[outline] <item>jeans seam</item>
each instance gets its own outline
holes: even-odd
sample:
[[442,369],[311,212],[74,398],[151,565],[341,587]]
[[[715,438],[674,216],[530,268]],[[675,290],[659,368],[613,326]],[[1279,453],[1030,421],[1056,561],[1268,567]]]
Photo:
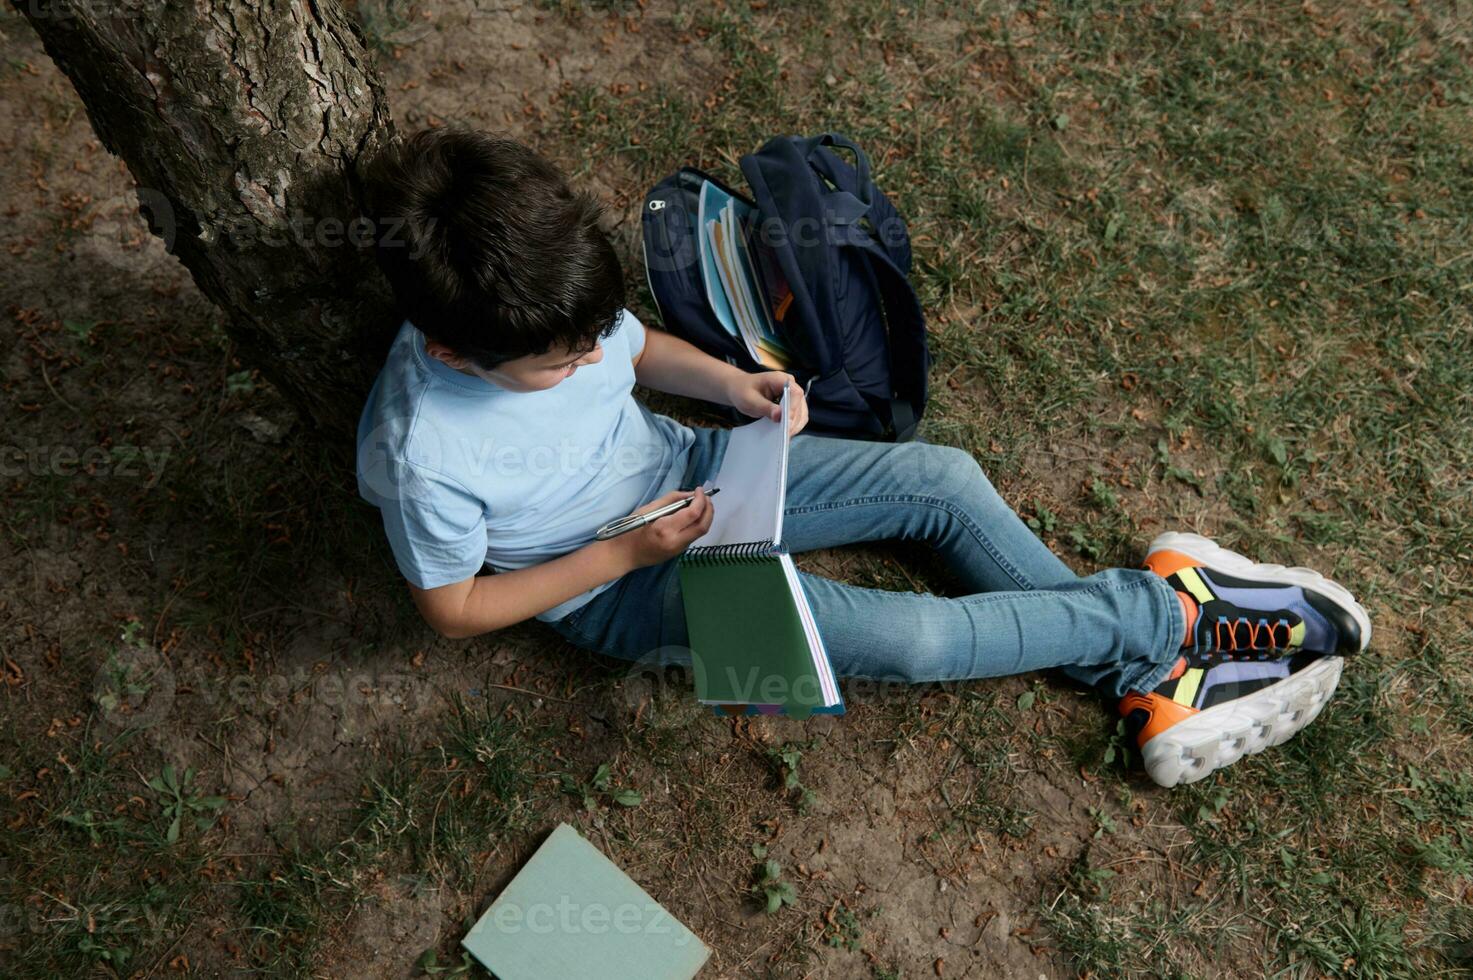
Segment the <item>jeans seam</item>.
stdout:
[[1160,585],[1159,592],[1164,588],[1163,599],[1165,604],[1168,624],[1168,653],[1175,652],[1187,644],[1185,615],[1181,615],[1181,604],[1174,590],[1164,579],[1156,578]]
[[[917,593],[923,595],[931,595],[939,601],[972,605],[1014,600],[1024,597],[1036,601],[1044,601],[1061,593],[1057,590],[1045,588],[1041,589],[1026,589],[1016,592],[1003,591],[971,594],[957,597],[936,596],[931,593]],[[1096,595],[1107,591],[1128,592],[1142,589],[1155,590],[1150,580],[1143,579],[1125,584],[1103,581],[1090,584],[1084,588],[1069,588],[1065,594],[1072,595]],[[893,590],[871,588],[841,582],[847,589],[863,593],[874,593],[888,595],[905,594]],[[800,571],[800,577],[810,574]],[[1089,579],[1077,579],[1081,584]],[[1074,587],[1076,582],[1066,583]]]
[[593,645],[592,639],[575,624],[569,621],[576,615],[577,611],[575,613],[561,620],[557,624],[561,631],[573,634],[573,636],[582,641],[585,646]]
[[[1007,599],[1015,599],[1022,595],[1029,598],[1042,600],[1056,594],[1055,590],[1044,589],[1040,590],[1026,590],[1021,593],[979,593],[950,600],[970,604],[976,604]],[[1093,595],[1109,591],[1118,592],[1129,592],[1143,588],[1150,589],[1152,584],[1148,581],[1120,584],[1105,581],[1093,584],[1083,589],[1069,589],[1066,594],[1075,595]]]
[[1020,570],[1005,558],[979,526],[972,521],[967,513],[943,498],[910,494],[883,494],[851,498],[839,501],[829,501],[785,509],[785,516],[813,513],[858,505],[893,503],[898,502],[929,505],[958,519],[989,555],[1023,592],[1031,592],[1037,588]]

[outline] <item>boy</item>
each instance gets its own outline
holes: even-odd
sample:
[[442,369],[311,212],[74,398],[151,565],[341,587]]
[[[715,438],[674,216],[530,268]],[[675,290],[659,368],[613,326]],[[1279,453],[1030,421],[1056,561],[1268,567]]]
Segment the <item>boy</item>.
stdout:
[[[522,145],[487,134],[443,128],[420,133],[378,160],[368,182],[368,208],[380,231],[377,253],[406,318],[359,423],[358,471],[361,494],[381,509],[391,547],[425,621],[446,637],[474,637],[536,616],[577,646],[629,659],[688,642],[674,559],[710,526],[715,506],[700,487],[719,469],[729,430],[688,427],[651,412],[631,396],[632,384],[732,405],[748,416],[781,418],[775,400],[791,376],[782,372],[745,373],[666,333],[647,328],[624,307],[623,275],[591,198],[573,192],[557,169]],[[1193,534],[1164,535],[1152,546],[1144,570],[1114,569],[1079,579],[1007,507],[969,454],[948,446],[860,442],[809,435],[792,442],[783,537],[792,552],[891,538],[924,539],[938,549],[971,593],[961,598],[863,589],[803,573],[802,582],[838,675],[919,682],[989,677],[1055,667],[1120,703],[1151,773],[1163,786],[1190,781],[1286,738],[1309,723],[1335,689],[1343,659],[1369,642],[1370,621],[1347,591],[1309,570],[1256,564]],[[593,539],[602,523],[687,496],[690,507],[607,542]],[[807,419],[801,388],[793,386],[790,426],[796,435]]]

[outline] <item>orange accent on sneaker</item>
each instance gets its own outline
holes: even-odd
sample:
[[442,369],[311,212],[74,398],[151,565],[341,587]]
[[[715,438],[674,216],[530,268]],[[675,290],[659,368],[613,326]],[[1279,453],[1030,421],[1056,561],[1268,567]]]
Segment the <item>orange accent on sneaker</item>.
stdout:
[[1164,680],[1174,680],[1180,678],[1186,671],[1188,667],[1188,663],[1186,657],[1179,657],[1172,670]]
[[1133,692],[1120,701],[1119,711],[1123,715],[1129,715],[1131,711],[1139,709],[1145,710],[1150,718],[1140,732],[1138,738],[1138,747],[1143,748],[1147,742],[1176,724],[1197,713],[1198,709],[1178,703],[1157,693],[1141,694]]
[[1197,621],[1199,608],[1197,601],[1187,593],[1178,590],[1176,594],[1182,607],[1185,620],[1185,628],[1182,646],[1187,647],[1193,645],[1195,636],[1194,629]]
[[[1230,622],[1221,618],[1214,626],[1214,636],[1215,650],[1234,652],[1241,650],[1267,651],[1287,648],[1292,637],[1291,627],[1282,619],[1270,624],[1265,620],[1255,622],[1242,615]],[[1246,627],[1248,634],[1248,645],[1241,647],[1236,643],[1239,625]],[[1266,630],[1268,642],[1267,646],[1260,646],[1260,638]],[[1280,643],[1279,636],[1284,635],[1284,642]],[[1280,635],[1280,627],[1287,631]],[[1226,639],[1224,639],[1224,627],[1226,627]]]
[[1146,558],[1144,567],[1165,578],[1176,573],[1184,568],[1193,567],[1201,567],[1202,563],[1196,559],[1178,552],[1167,550],[1162,550],[1153,553]]

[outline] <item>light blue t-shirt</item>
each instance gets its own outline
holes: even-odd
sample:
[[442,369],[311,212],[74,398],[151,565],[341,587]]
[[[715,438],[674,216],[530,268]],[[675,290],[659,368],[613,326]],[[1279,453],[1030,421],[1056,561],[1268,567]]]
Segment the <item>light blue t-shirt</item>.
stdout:
[[[646,329],[627,309],[614,333],[601,340],[605,356],[598,363],[583,365],[552,389],[519,393],[453,369],[426,354],[424,334],[407,321],[401,328],[359,420],[357,467],[360,495],[381,510],[386,532],[400,571],[411,584],[425,590],[465,580],[489,565],[498,572],[531,566],[571,552],[593,540],[597,528],[678,487],[694,432],[674,420],[651,412],[633,397],[633,360],[644,348]],[[545,622],[561,619],[608,587],[610,581],[536,616]]]

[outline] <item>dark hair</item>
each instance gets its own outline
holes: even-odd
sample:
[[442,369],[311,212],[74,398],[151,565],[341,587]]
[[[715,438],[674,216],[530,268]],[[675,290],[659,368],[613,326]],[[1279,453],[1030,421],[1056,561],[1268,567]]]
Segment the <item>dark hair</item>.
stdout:
[[597,224],[603,209],[591,195],[574,192],[556,167],[525,145],[493,134],[452,127],[426,130],[390,147],[370,165],[365,184],[365,209],[375,225],[376,254],[404,315],[426,334],[485,369],[515,358],[546,353],[555,346],[585,353],[617,326],[625,301],[623,274],[617,255]]

